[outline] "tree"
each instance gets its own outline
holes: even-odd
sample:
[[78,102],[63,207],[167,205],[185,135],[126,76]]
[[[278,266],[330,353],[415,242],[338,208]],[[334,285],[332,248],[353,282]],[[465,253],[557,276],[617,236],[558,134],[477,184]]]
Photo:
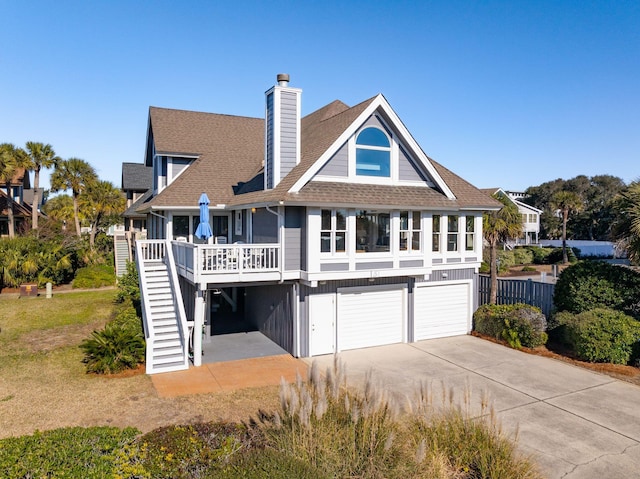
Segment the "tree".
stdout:
[[88,186],[84,194],[80,200],[80,209],[83,215],[90,223],[91,228],[90,233],[90,246],[94,248],[95,238],[99,228],[109,226],[120,221],[120,215],[124,212],[126,201],[120,189],[114,186],[111,182],[105,181],[96,181]]
[[636,263],[640,261],[640,180],[636,180],[629,185],[626,190],[620,193],[616,199],[615,206],[617,215],[612,230],[612,237],[617,240],[626,251],[629,258]]
[[50,198],[43,207],[43,212],[51,219],[62,222],[64,224],[73,222],[74,217],[73,200],[71,196],[63,194]]
[[15,236],[15,223],[13,207],[12,180],[19,169],[23,167],[26,161],[26,153],[21,148],[17,148],[12,144],[8,143],[4,143],[0,145],[0,183],[4,184],[6,188],[7,205],[8,215],[8,227],[9,237],[12,238]]
[[55,165],[61,160],[55,153],[50,144],[45,144],[37,142],[30,141],[26,143],[27,158],[26,169],[34,172],[34,191],[33,200],[31,205],[32,209],[32,229],[38,229],[38,208],[41,199],[39,195],[39,178],[41,167],[49,168]]
[[79,213],[79,195],[86,190],[89,185],[97,181],[97,176],[94,168],[87,162],[81,159],[75,158],[70,158],[66,160],[59,161],[51,177],[51,185],[52,191],[71,190],[72,192],[75,226],[77,236],[80,237],[81,233]]
[[566,250],[567,226],[568,218],[570,213],[575,213],[583,209],[583,201],[577,193],[569,191],[561,191],[554,194],[551,200],[551,205],[556,211],[560,211],[562,215],[562,238],[563,260],[563,264],[568,263],[568,258]]
[[490,256],[489,260],[490,268],[490,304],[496,304],[497,300],[497,248],[499,243],[507,241],[507,239],[517,237],[522,233],[522,220],[516,205],[512,202],[502,193],[498,192],[492,196],[504,205],[499,211],[486,212],[483,216],[483,234],[485,239],[489,244]]

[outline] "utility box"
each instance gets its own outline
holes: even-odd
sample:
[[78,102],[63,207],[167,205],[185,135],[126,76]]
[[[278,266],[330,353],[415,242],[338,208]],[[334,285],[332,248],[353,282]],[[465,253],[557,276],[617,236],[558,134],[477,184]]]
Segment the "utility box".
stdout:
[[20,297],[27,296],[37,296],[38,294],[38,288],[37,284],[21,284],[20,287]]

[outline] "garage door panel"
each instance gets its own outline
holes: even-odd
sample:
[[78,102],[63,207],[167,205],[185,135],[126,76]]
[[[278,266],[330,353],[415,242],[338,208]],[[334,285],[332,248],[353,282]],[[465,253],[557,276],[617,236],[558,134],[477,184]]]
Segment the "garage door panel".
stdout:
[[416,287],[414,295],[414,314],[415,322],[414,339],[418,340],[467,334],[470,327],[470,299],[469,295],[470,287],[469,283]]
[[392,290],[381,290],[353,293],[340,293],[338,300],[338,346],[340,350],[346,350],[402,342],[403,338],[404,317],[405,305],[403,289],[394,289]]

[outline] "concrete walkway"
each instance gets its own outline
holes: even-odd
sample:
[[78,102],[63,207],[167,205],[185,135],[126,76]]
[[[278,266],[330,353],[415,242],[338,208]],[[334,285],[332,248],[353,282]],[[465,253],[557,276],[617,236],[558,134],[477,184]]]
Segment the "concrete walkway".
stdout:
[[[457,401],[462,402],[466,390],[471,390],[473,411],[479,414],[481,394],[488,394],[506,431],[519,434],[519,445],[525,454],[532,454],[548,478],[589,479],[640,477],[640,387],[552,359],[531,355],[470,336],[461,336],[406,344],[399,344],[344,352],[339,355],[345,363],[350,384],[360,385],[369,371],[387,388],[397,394],[411,397],[421,382],[429,384],[435,398],[454,392]],[[322,369],[332,366],[333,356],[315,357]]]

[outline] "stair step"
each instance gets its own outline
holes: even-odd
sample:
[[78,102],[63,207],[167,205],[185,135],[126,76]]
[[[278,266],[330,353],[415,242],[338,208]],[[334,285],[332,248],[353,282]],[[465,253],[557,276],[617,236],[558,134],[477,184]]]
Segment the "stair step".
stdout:
[[159,326],[155,326],[154,329],[154,334],[157,336],[163,334],[179,334],[179,330],[176,325],[161,325]]
[[148,295],[151,296],[151,295],[166,294],[173,296],[173,294],[169,284],[164,285],[157,283],[159,284],[154,284],[153,286],[149,285],[147,289],[148,291]]
[[152,323],[154,327],[165,326],[173,325],[177,326],[177,323],[175,318],[163,318],[161,319],[153,319]]
[[159,301],[169,301],[173,302],[173,295],[170,293],[166,292],[162,292],[150,291],[148,295],[149,300],[153,303]]
[[152,315],[152,316],[156,313],[165,313],[170,312],[175,313],[174,309],[173,304],[172,302],[171,305],[155,305],[151,304],[150,307]]
[[182,363],[185,359],[183,353],[170,356],[165,356],[158,358],[153,358],[153,365],[156,366],[175,364],[177,365]]
[[154,342],[161,341],[170,341],[175,340],[180,341],[180,335],[178,330],[173,331],[157,332],[156,331]]
[[154,346],[153,351],[153,357],[154,359],[162,357],[172,356],[176,356],[183,357],[183,351],[181,347],[169,347],[163,348],[165,347],[158,348]]
[[167,274],[167,267],[164,265],[160,265],[158,266],[151,267],[147,267],[146,266],[145,271],[147,274],[147,276],[155,276]]
[[177,317],[174,311],[168,311],[166,312],[154,312],[153,316],[152,321],[154,321],[158,319],[173,319],[175,322]]
[[182,349],[182,342],[178,339],[161,339],[155,338],[153,347],[154,351],[158,349],[167,348],[178,348]]
[[150,302],[150,306],[152,311],[156,311],[160,308],[170,308],[172,311],[174,308],[173,298],[169,300],[162,300],[152,301]]

